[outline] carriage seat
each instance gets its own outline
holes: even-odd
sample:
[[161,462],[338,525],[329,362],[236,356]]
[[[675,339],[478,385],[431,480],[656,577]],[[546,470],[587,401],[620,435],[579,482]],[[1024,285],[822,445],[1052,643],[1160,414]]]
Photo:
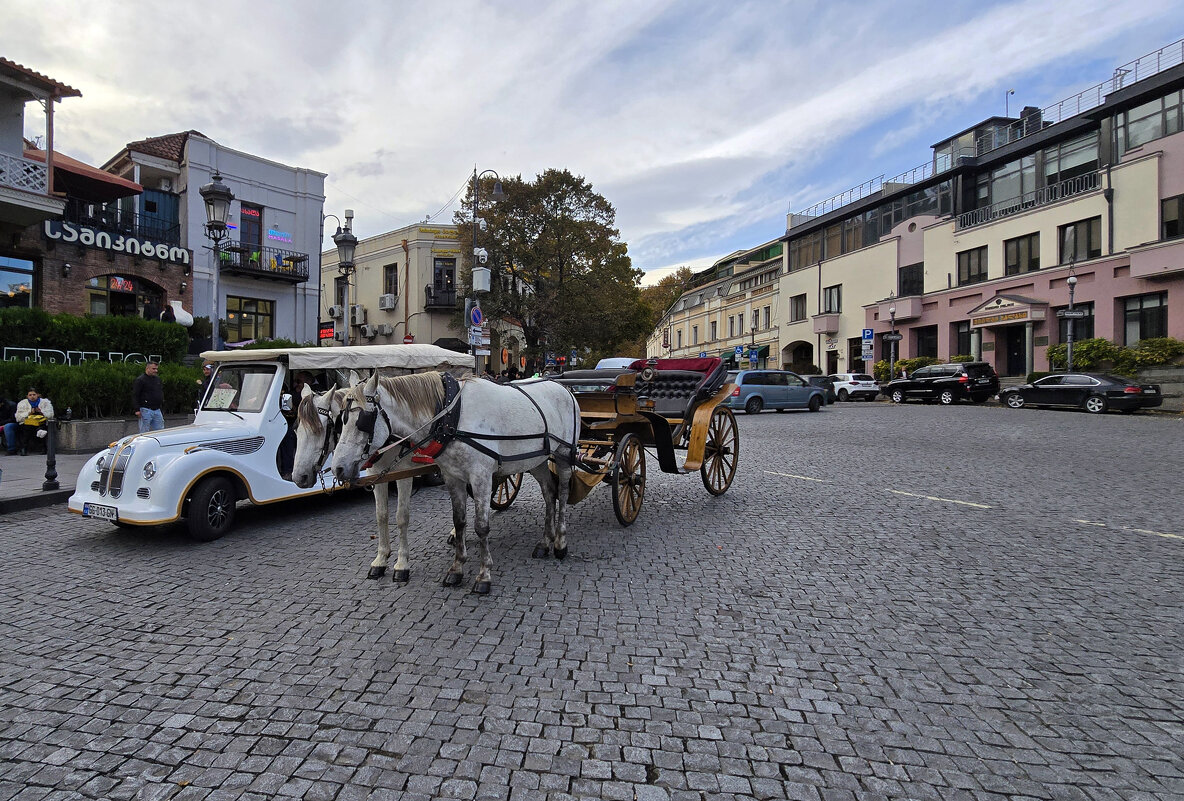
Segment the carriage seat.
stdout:
[[[656,412],[667,417],[688,418],[697,404],[713,396],[723,384],[727,370],[719,358],[702,358],[698,359],[658,359],[653,381],[643,387],[639,384],[639,390],[654,401]],[[630,369],[643,370],[648,364],[646,360],[637,360],[630,365]]]
[[606,368],[600,369],[570,370],[550,379],[567,386],[572,392],[607,391],[612,391],[620,375],[636,372],[626,368]]

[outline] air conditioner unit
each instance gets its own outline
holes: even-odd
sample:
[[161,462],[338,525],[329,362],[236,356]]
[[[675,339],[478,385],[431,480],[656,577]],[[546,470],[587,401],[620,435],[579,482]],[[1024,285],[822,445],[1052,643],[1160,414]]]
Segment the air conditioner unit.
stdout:
[[380,310],[392,310],[396,308],[396,296],[393,294],[384,294],[379,296],[378,305]]
[[366,311],[364,306],[360,305],[353,305],[351,308],[351,313],[352,323],[355,325],[363,325],[366,321]]
[[362,336],[368,339],[374,338],[378,333],[377,327],[372,325],[361,325],[360,329]]
[[342,318],[343,314],[343,307],[340,305],[331,305],[328,311],[329,317],[334,319],[338,319]]
[[391,336],[393,333],[393,326],[389,324],[378,324],[378,334],[384,336]]
[[333,335],[333,339],[340,342],[344,341],[344,333],[340,330],[335,330]]

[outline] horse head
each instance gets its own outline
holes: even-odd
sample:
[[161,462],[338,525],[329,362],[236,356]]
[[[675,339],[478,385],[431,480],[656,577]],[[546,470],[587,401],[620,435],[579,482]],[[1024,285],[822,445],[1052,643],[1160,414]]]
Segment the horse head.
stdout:
[[382,445],[391,434],[384,415],[379,413],[379,377],[376,371],[367,381],[351,388],[344,396],[344,404],[340,414],[340,432],[334,449],[332,466],[334,475],[339,482],[348,483],[356,480],[360,472],[360,466],[374,448]]
[[340,394],[335,385],[326,392],[318,393],[305,385],[297,409],[296,448],[292,471],[292,480],[300,488],[310,488],[315,484],[326,458],[332,449],[335,439],[335,429],[340,411]]

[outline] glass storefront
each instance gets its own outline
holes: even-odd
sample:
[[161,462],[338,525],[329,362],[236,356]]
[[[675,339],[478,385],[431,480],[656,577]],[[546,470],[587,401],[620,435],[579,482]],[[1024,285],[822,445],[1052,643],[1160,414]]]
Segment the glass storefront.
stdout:
[[164,292],[161,287],[143,278],[111,274],[90,278],[85,285],[87,300],[86,309],[88,314],[99,316],[134,316],[154,320],[158,319],[164,307]]

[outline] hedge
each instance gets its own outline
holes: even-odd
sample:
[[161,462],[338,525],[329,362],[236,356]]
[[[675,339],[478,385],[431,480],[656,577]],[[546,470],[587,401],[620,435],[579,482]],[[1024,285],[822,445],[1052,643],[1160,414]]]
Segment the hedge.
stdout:
[[188,331],[180,325],[125,316],[90,316],[82,317],[66,314],[50,315],[40,308],[14,308],[0,309],[0,341],[4,346],[66,351],[98,352],[104,359],[110,351],[123,354],[135,353],[160,356],[163,361],[180,361],[187,351],[189,339]]
[[[1142,340],[1132,347],[1120,346],[1103,338],[1092,338],[1073,343],[1074,370],[1085,371],[1107,370],[1117,374],[1133,377],[1143,368],[1171,364],[1184,355],[1184,342],[1171,338],[1151,338]],[[1050,366],[1056,369],[1065,369],[1067,365],[1067,345],[1063,343],[1048,348],[1047,355]]]
[[[23,398],[31,386],[52,401],[57,415],[63,417],[70,408],[75,419],[133,417],[135,411],[132,407],[132,384],[137,376],[143,373],[144,365],[131,363],[111,363],[87,360],[77,365],[45,365],[29,362],[0,362],[0,395],[15,400]],[[165,402],[163,408],[165,414],[191,413],[196,403],[202,373],[200,368],[167,363],[160,366],[159,376],[162,382]]]

